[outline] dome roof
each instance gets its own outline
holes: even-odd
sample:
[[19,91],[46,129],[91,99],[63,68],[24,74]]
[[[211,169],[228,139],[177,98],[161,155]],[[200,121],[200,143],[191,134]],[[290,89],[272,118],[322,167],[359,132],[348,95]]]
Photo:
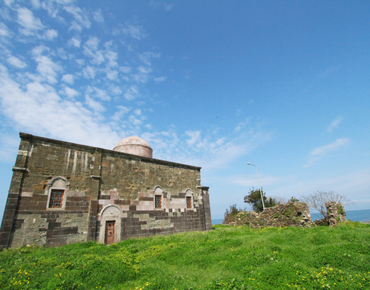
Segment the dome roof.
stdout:
[[116,151],[146,157],[152,158],[152,149],[148,143],[143,139],[139,137],[135,136],[131,136],[123,139],[117,143],[113,150]]

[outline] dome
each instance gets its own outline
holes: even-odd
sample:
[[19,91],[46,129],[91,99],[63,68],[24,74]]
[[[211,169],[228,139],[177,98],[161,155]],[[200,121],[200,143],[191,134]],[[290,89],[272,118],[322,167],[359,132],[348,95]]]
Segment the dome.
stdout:
[[116,151],[131,154],[140,156],[145,157],[152,158],[152,151],[153,151],[149,144],[143,139],[139,137],[135,136],[131,136],[123,139],[117,143],[118,144],[114,147],[113,151]]

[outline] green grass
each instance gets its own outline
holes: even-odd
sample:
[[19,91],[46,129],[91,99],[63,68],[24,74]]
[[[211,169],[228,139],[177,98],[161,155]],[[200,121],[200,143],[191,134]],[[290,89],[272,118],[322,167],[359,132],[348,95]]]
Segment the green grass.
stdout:
[[366,224],[347,222],[336,227],[296,228],[273,228],[253,229],[245,227],[214,226],[213,230],[208,232],[194,232],[127,240],[109,247],[91,242],[64,246],[57,248],[35,248],[29,247],[0,251],[0,289],[326,289],[370,289],[370,225]]

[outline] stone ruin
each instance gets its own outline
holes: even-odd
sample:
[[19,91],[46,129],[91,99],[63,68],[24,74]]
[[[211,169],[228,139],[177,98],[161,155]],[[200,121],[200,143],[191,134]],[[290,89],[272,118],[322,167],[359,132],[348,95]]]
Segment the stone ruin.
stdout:
[[320,225],[327,225],[334,226],[341,222],[346,221],[346,215],[342,204],[338,202],[330,202],[326,204],[328,215],[327,219],[325,219],[313,222],[312,221],[308,205],[303,202],[289,202],[285,204],[280,204],[274,207],[266,208],[264,212],[257,213],[253,211],[243,212],[244,211],[238,213],[234,220],[228,223],[230,225],[239,225],[248,226],[252,228],[273,227],[285,227],[289,226],[294,227],[310,227]]
[[346,221],[346,213],[343,206],[340,202],[329,202],[325,204],[325,205],[327,209],[327,216],[326,218],[314,221],[314,224],[320,226],[327,225],[334,226],[338,224],[339,223]]

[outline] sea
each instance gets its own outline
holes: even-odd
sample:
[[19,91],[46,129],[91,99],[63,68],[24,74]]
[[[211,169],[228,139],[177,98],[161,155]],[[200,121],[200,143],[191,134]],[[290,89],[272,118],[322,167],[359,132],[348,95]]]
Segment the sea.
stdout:
[[[366,210],[358,210],[346,211],[346,216],[347,220],[362,222],[369,222],[370,220],[370,209]],[[311,217],[312,221],[314,221],[322,218],[321,214],[317,213],[311,213]],[[213,225],[222,224],[223,220],[224,219],[212,219],[212,223]]]

